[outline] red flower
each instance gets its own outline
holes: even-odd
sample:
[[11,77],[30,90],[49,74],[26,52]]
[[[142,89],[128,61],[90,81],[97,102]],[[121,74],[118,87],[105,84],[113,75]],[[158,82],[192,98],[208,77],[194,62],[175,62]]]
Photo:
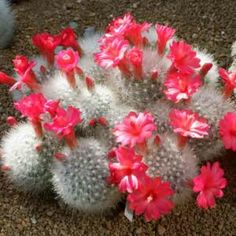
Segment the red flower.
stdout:
[[49,64],[53,64],[54,60],[54,51],[57,46],[61,43],[61,37],[59,36],[50,35],[49,33],[43,32],[45,33],[41,33],[34,35],[32,39],[33,45],[37,47],[44,57],[45,56],[47,59]]
[[59,139],[64,138],[67,144],[70,148],[73,148],[77,146],[77,141],[75,135],[74,128],[77,124],[82,122],[80,110],[75,108],[71,106],[70,106],[65,110],[61,108],[57,108],[56,113],[51,123],[45,123],[44,126],[45,129],[51,131],[55,133]]
[[9,76],[5,73],[0,71],[0,84],[4,84],[9,86],[13,86],[16,82],[14,78]]
[[137,47],[143,47],[145,44],[145,38],[142,36],[142,32],[146,31],[150,28],[151,24],[146,23],[140,24],[134,22],[134,23],[129,24],[124,33],[124,37],[132,44]]
[[170,186],[169,182],[162,182],[160,178],[150,178],[146,176],[140,184],[138,189],[132,193],[128,195],[127,199],[129,204],[130,209],[135,211],[136,215],[144,214],[145,219],[146,221],[157,220],[163,215],[167,214],[172,210],[174,206],[173,202],[169,199],[174,193]]
[[71,47],[75,50],[78,51],[80,56],[81,56],[82,52],[82,50],[77,40],[77,39],[76,35],[73,29],[69,27],[64,29],[63,29],[60,34],[61,41],[60,44],[61,45],[65,47]]
[[141,176],[143,176],[148,167],[143,163],[141,162],[142,158],[142,156],[136,155],[134,149],[123,147],[119,147],[114,150],[115,151],[115,155],[118,162],[113,162],[109,164],[110,174],[109,178],[108,179],[109,183],[116,184],[120,185],[119,186],[119,190],[122,192],[126,192],[126,191],[130,193],[137,189],[139,185],[139,180]]
[[175,33],[175,29],[172,28],[167,26],[157,24],[156,27],[157,39],[158,37],[157,42],[158,54],[161,55],[163,54],[166,47],[166,43],[173,37]]
[[200,67],[200,58],[199,60],[196,56],[196,52],[193,50],[192,50],[191,46],[184,42],[185,41],[180,41],[178,42],[174,41],[170,47],[170,52],[168,56],[172,61],[175,68],[183,73],[187,73],[190,74],[194,72],[194,69]]
[[28,96],[24,97],[17,102],[14,103],[15,107],[18,111],[20,111],[23,116],[27,117],[34,127],[36,133],[38,137],[42,136],[41,117],[44,112],[44,106],[46,102],[46,100],[44,96],[40,93],[38,94],[31,94]]
[[99,52],[94,55],[95,61],[98,65],[106,69],[117,66],[119,63],[124,57],[125,53],[128,48],[129,45],[127,41],[122,39],[123,38],[116,37],[118,38],[113,38],[112,40],[108,40],[105,44],[100,47],[101,51],[102,52]]
[[170,125],[171,125],[175,133],[179,134],[179,145],[181,146],[185,145],[185,144],[187,140],[185,139],[181,139],[181,137],[204,138],[203,137],[207,135],[208,135],[209,130],[209,126],[206,119],[201,117],[199,117],[198,113],[195,113],[189,110],[181,110],[173,109],[169,114]]
[[232,95],[233,91],[236,87],[236,73],[227,71],[225,69],[221,68],[219,70],[219,74],[223,80],[224,84],[225,87],[224,92],[226,98],[230,97]]
[[57,114],[57,110],[59,107],[59,105],[60,101],[58,100],[54,101],[56,100],[47,100],[47,101],[44,105],[44,111],[49,113],[51,116],[52,117],[53,117]]
[[167,75],[167,79],[165,80],[164,85],[166,88],[164,92],[168,100],[170,100],[176,103],[177,103],[181,100],[188,100],[198,89],[202,84],[202,83],[201,79],[199,75],[194,76],[186,74],[180,73],[171,73]]
[[146,112],[144,113],[140,113],[130,112],[124,119],[122,123],[116,125],[113,131],[113,133],[116,137],[116,141],[121,144],[124,145],[128,145],[129,147],[133,147],[138,144],[139,145],[141,145],[145,143],[147,139],[151,137],[153,132],[157,129],[155,124],[154,122],[154,118],[151,114]]
[[19,81],[18,81],[12,86],[10,90],[19,89],[21,88],[22,84],[26,84],[30,89],[35,91],[39,90],[40,86],[36,79],[36,76],[33,70],[33,67],[37,64],[33,61],[29,61],[27,57],[23,56],[17,55],[15,59],[13,61],[14,65],[14,69],[19,76]]
[[234,151],[236,151],[236,113],[230,112],[229,112],[223,117],[224,118],[220,120],[219,125],[220,136],[221,136],[223,143],[226,149],[230,149]]
[[222,190],[226,187],[227,183],[226,179],[223,177],[224,173],[224,172],[220,167],[219,162],[215,162],[211,167],[209,161],[206,166],[202,166],[201,169],[201,174],[194,178],[193,181],[194,185],[193,190],[195,192],[199,192],[198,196],[197,197],[197,204],[199,207],[207,209],[207,208],[211,208],[215,206],[215,197],[220,198],[222,198],[224,194]]
[[127,56],[133,70],[134,76],[137,80],[138,80],[142,79],[143,71],[142,63],[143,59],[143,52],[138,48],[133,47],[127,54]]

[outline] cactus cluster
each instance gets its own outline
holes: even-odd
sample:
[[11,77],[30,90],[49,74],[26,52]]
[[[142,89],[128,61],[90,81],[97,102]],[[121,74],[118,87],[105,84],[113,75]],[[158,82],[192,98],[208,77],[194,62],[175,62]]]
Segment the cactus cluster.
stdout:
[[12,95],[17,90],[21,91],[21,97],[15,101],[15,106],[29,122],[18,125],[14,117],[9,117],[7,121],[13,127],[3,138],[1,145],[3,156],[2,168],[16,185],[29,192],[39,192],[51,185],[60,198],[71,207],[87,212],[103,212],[116,206],[117,202],[127,196],[128,207],[138,215],[143,214],[147,221],[157,219],[170,212],[174,205],[184,201],[190,197],[192,192],[198,193],[197,206],[209,209],[215,205],[215,197],[219,198],[223,196],[222,189],[227,185],[218,161],[212,165],[208,162],[199,169],[201,161],[212,160],[225,149],[236,151],[236,121],[235,102],[231,97],[236,86],[236,73],[218,67],[212,55],[198,49],[194,49],[184,41],[176,38],[174,29],[168,26],[157,24],[153,26],[148,23],[139,23],[128,13],[124,16],[111,21],[104,34],[100,33],[88,34],[78,40],[72,28],[66,28],[56,35],[52,35],[46,32],[34,35],[32,41],[42,55],[31,60],[19,54],[13,61],[16,74],[12,77],[0,71],[0,82],[9,85]]

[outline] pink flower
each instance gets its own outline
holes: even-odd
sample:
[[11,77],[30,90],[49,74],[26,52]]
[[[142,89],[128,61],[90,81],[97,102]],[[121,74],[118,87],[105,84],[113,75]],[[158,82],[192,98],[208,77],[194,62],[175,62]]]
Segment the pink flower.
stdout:
[[135,211],[136,215],[144,214],[145,221],[157,220],[163,215],[170,213],[174,206],[173,202],[169,199],[174,193],[170,186],[169,182],[162,182],[161,178],[152,178],[145,176],[140,184],[137,190],[132,193],[128,195],[127,199],[129,204],[130,209]]
[[10,76],[5,73],[0,71],[0,84],[4,84],[9,86],[13,86],[16,82],[14,78]]
[[38,94],[31,94],[28,96],[24,97],[17,102],[14,103],[15,107],[18,111],[20,111],[23,116],[27,117],[34,127],[36,134],[40,137],[42,136],[41,117],[44,112],[44,106],[46,102],[46,100],[44,96],[40,93]]
[[22,84],[26,84],[31,90],[35,91],[39,90],[40,86],[36,79],[36,76],[33,70],[33,67],[37,64],[33,61],[29,61],[27,57],[23,56],[17,55],[15,59],[13,61],[14,65],[14,69],[19,76],[19,81],[18,81],[11,87],[10,91],[11,91],[15,89],[20,89],[22,85]]
[[47,101],[44,105],[44,111],[49,113],[51,117],[53,117],[57,114],[57,110],[59,107],[59,105],[60,101],[58,100],[47,100]]
[[215,206],[215,197],[218,198],[222,198],[224,194],[222,190],[226,187],[227,183],[226,179],[223,177],[224,173],[223,169],[220,168],[219,162],[215,162],[211,167],[209,161],[206,166],[202,166],[201,169],[201,174],[194,178],[193,181],[194,185],[193,190],[195,192],[199,192],[198,196],[197,197],[197,204],[199,207],[207,209],[207,208],[211,208]]
[[64,29],[63,29],[60,34],[61,41],[60,44],[61,45],[65,47],[71,47],[75,50],[78,51],[80,56],[82,55],[82,50],[77,40],[76,34],[75,33],[73,29],[69,27]]
[[108,178],[109,183],[114,184],[118,184],[119,186],[119,190],[122,192],[126,192],[126,191],[130,193],[137,189],[139,185],[139,178],[144,175],[144,174],[148,167],[143,163],[141,162],[142,158],[142,156],[136,155],[134,149],[123,147],[119,147],[114,150],[115,151],[115,155],[118,162],[113,162],[109,164],[110,174]]
[[119,63],[124,57],[125,53],[128,48],[129,45],[127,41],[122,39],[123,38],[116,37],[109,41],[108,41],[100,47],[101,51],[95,54],[94,57],[96,63],[103,68],[107,69],[113,67],[117,66]]
[[224,118],[220,120],[219,125],[220,136],[221,136],[223,143],[226,149],[230,149],[234,151],[236,151],[236,113],[230,112],[229,112],[223,117]]
[[130,13],[126,13],[123,18],[119,17],[113,20],[109,25],[106,30],[106,37],[111,35],[115,36],[116,35],[123,35],[126,29],[133,21],[133,17]]
[[[205,137],[204,136],[208,135],[209,129],[210,128],[205,118],[199,117],[198,113],[195,113],[190,110],[181,110],[173,109],[169,114],[170,125],[172,126],[174,132],[184,137],[201,138]],[[180,143],[179,142],[180,146],[186,144],[184,143]],[[182,140],[178,140],[180,141],[184,141],[183,138]]]
[[70,148],[75,148],[77,145],[77,141],[75,136],[74,127],[78,124],[82,122],[80,110],[73,107],[74,106],[70,106],[65,110],[61,108],[57,108],[56,113],[51,123],[45,123],[44,126],[45,129],[51,131],[55,133],[59,139],[64,138],[67,144]]
[[113,131],[113,133],[116,137],[116,141],[121,144],[124,145],[128,145],[129,147],[133,147],[138,144],[139,145],[141,145],[145,143],[147,139],[151,137],[153,132],[157,129],[155,124],[154,122],[154,118],[151,114],[146,112],[144,113],[140,113],[130,112],[124,119],[122,123],[116,125]]
[[77,52],[76,52],[72,49],[66,49],[68,50],[63,50],[58,53],[55,57],[56,61],[55,61],[58,68],[63,71],[66,72],[70,72],[74,70],[77,66],[79,60],[79,56]]
[[224,89],[224,93],[226,98],[230,97],[232,95],[233,91],[236,87],[236,73],[227,71],[225,69],[221,68],[219,70],[219,74],[223,80],[225,88]]
[[183,73],[185,73],[192,74],[194,71],[194,69],[200,67],[200,59],[196,57],[196,52],[192,49],[190,45],[189,45],[183,41],[178,41],[180,42],[174,41],[170,47],[170,52],[168,56],[172,61],[175,68]]
[[164,92],[168,100],[170,100],[176,103],[177,103],[181,100],[187,100],[191,98],[191,97],[198,89],[202,84],[202,83],[201,79],[199,75],[194,75],[196,76],[180,73],[171,73],[167,75],[167,79],[165,80],[164,85],[166,88]]
[[140,24],[134,22],[134,23],[129,24],[124,33],[124,37],[132,44],[137,47],[143,47],[145,45],[146,41],[145,41],[146,39],[142,36],[142,32],[144,32],[148,30],[150,28],[151,24],[146,23]]
[[61,70],[66,73],[68,83],[69,83],[72,88],[75,88],[76,84],[75,75],[75,71],[77,70],[77,66],[79,59],[79,54],[72,49],[66,49],[68,50],[63,50],[58,53],[55,57],[56,60],[55,60],[57,67]]
[[129,62],[130,63],[133,70],[134,76],[137,80],[141,80],[143,75],[143,69],[142,65],[143,57],[143,53],[141,49],[135,47],[128,51],[127,55]]
[[49,64],[53,64],[54,60],[54,51],[57,46],[61,43],[61,37],[56,35],[50,35],[49,33],[43,32],[45,33],[41,33],[34,35],[32,39],[33,45],[37,47],[44,57],[45,56],[47,59]]
[[157,24],[156,27],[157,39],[158,37],[157,42],[158,54],[161,55],[163,54],[166,47],[167,42],[173,37],[175,33],[175,29],[172,28],[167,26]]

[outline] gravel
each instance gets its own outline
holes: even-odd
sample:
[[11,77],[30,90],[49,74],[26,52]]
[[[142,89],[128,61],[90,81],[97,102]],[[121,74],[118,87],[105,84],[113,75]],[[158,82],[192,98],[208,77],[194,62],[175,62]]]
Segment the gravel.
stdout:
[[[205,48],[210,52],[214,54],[220,66],[228,67],[231,63],[230,48],[236,34],[236,20],[235,16],[236,8],[236,1],[228,0],[223,1],[215,0],[186,0],[146,0],[140,1],[120,0],[52,0],[24,0],[12,5],[16,15],[17,25],[16,36],[11,48],[0,51],[0,71],[12,72],[11,60],[18,54],[33,56],[36,52],[30,43],[32,34],[42,31],[48,31],[52,33],[58,33],[61,28],[70,24],[77,26],[76,31],[81,35],[86,28],[94,26],[98,29],[103,29],[112,18],[123,14],[127,11],[131,11],[138,20],[156,22],[168,23],[177,29],[177,34],[192,44]],[[236,160],[232,152],[218,158],[225,170],[230,185],[226,190],[224,198],[217,201],[217,207],[209,211],[204,211],[197,208],[193,200],[183,206],[176,208],[172,214],[156,222],[147,223],[141,218],[135,218],[132,224],[124,217],[123,206],[119,206],[112,214],[100,216],[88,216],[67,208],[60,201],[56,201],[53,193],[46,196],[29,196],[19,192],[9,183],[3,173],[0,174],[0,236],[32,236],[55,235],[59,236],[82,235],[92,236],[99,235],[120,235],[124,236],[141,235],[178,235],[197,236],[201,235],[226,236],[236,235]],[[5,123],[6,117],[10,115],[17,115],[12,106],[12,101],[5,86],[0,86],[0,135],[6,132],[8,127]]]

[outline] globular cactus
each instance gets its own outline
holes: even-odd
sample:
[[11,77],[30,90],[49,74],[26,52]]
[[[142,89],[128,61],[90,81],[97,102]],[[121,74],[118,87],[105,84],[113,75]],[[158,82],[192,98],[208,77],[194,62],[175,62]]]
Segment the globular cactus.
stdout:
[[80,100],[79,98],[81,89],[78,86],[76,89],[72,89],[68,83],[66,79],[66,75],[65,75],[61,72],[57,71],[51,78],[45,81],[42,85],[42,91],[45,96],[49,99],[60,100],[63,107],[67,107],[68,105],[72,105],[79,108]]
[[9,133],[4,137],[1,144],[2,152],[2,164],[4,169],[6,169],[9,179],[15,184],[20,188],[18,189],[31,193],[38,193],[47,190],[50,186],[51,175],[50,171],[54,154],[59,150],[58,145],[56,139],[47,135],[43,139],[39,139],[35,134],[33,127],[28,123],[22,123],[11,129]]
[[7,0],[1,0],[0,3],[0,48],[4,48],[8,46],[10,43],[12,39],[14,33],[15,27],[15,21],[14,16],[10,8],[9,3]]
[[55,164],[52,170],[54,188],[57,193],[63,200],[67,204],[71,207],[87,212],[91,212],[91,213],[107,211],[115,207],[121,196],[119,192],[113,187],[108,185],[106,179],[109,173],[108,167],[107,150],[103,146],[103,145],[93,138],[79,139],[79,147],[73,150],[65,149],[61,152],[66,156],[64,158],[54,163]]
[[149,167],[147,171],[147,174],[152,177],[162,176],[163,180],[170,182],[171,186],[175,192],[174,200],[177,204],[185,202],[191,195],[191,191],[190,184],[191,180],[195,177],[198,171],[198,164],[197,159],[194,153],[188,144],[182,150],[177,146],[176,137],[170,134],[171,133],[167,133],[161,136],[160,146],[155,145],[152,141],[148,145],[148,153],[144,157],[144,161]]

